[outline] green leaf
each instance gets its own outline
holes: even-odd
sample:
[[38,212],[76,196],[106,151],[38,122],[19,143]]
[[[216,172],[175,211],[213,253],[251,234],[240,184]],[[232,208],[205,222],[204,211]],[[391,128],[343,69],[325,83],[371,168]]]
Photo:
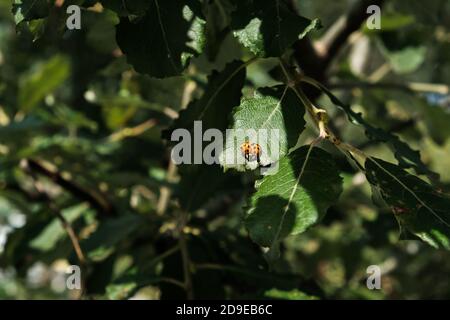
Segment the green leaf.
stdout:
[[425,59],[426,51],[427,53],[426,47],[422,46],[416,47],[407,47],[401,50],[397,51],[390,51],[386,50],[382,51],[385,55],[390,63],[393,69],[396,73],[401,74],[410,73],[418,69]]
[[443,145],[450,136],[450,125],[449,127],[450,119],[450,112],[439,106],[433,105],[420,101],[418,106],[422,109],[423,115],[423,121],[425,122],[426,128],[431,138],[439,145]]
[[[261,165],[267,165],[275,162],[288,153],[289,149],[296,145],[299,135],[303,131],[305,124],[304,117],[304,107],[300,105],[295,93],[286,86],[281,85],[279,86],[258,89],[251,98],[242,98],[240,105],[233,110],[233,124],[231,129],[237,130],[241,129],[246,130],[247,135],[228,136],[224,152],[220,155],[220,162],[226,168],[235,168],[239,170],[243,170],[248,167],[253,168],[257,165],[256,161],[246,162],[239,148],[242,143],[247,139],[251,142],[260,144],[263,150],[260,161]],[[257,130],[265,129],[268,130],[268,141],[272,138],[269,131],[274,129],[279,130],[279,135],[277,141],[279,149],[278,155],[272,153],[271,144],[258,140],[258,131],[247,131],[252,129]],[[230,162],[225,159],[237,159],[236,154],[238,152],[238,157],[242,157],[240,164],[236,161]]]
[[240,187],[240,177],[228,173],[224,173],[220,166],[216,165],[182,165],[180,169],[181,180],[177,190],[177,195],[184,209],[189,210],[195,210],[199,208],[215,195],[220,195],[220,193],[224,191],[235,190]]
[[210,61],[213,61],[217,55],[219,51],[221,43],[229,32],[229,27],[231,20],[231,14],[234,9],[234,7],[229,0],[214,0],[212,1],[205,1],[204,9],[206,21],[206,28],[205,30],[206,34],[207,44],[206,48]]
[[93,261],[100,261],[106,259],[114,250],[117,244],[139,228],[142,222],[142,218],[137,215],[127,215],[122,217],[105,221],[99,227],[89,238],[82,242],[82,249],[86,252],[88,257]]
[[[86,39],[86,43],[99,52],[107,54],[111,53],[117,46],[115,39],[116,31],[114,26],[118,24],[119,22],[117,15],[110,11],[105,10],[104,12],[100,13],[84,13],[83,18],[87,19],[89,18],[93,20],[92,24],[89,28],[87,32]],[[86,16],[89,14],[89,17]]]
[[108,299],[115,300],[127,299],[131,294],[131,293],[135,291],[137,287],[137,283],[132,281],[126,283],[112,284],[111,284],[106,287],[106,294],[108,298]]
[[204,21],[195,15],[191,9],[180,1],[172,0],[152,0],[145,16],[136,20],[132,20],[123,17],[117,27],[117,43],[127,57],[127,61],[132,64],[136,71],[158,78],[180,75],[188,63],[190,57],[199,54],[203,49],[205,40],[204,31]]
[[[58,218],[54,218],[50,224],[35,238],[31,241],[29,245],[31,248],[39,250],[44,252],[52,250],[61,239],[67,236],[67,234]],[[73,222],[80,217],[89,210],[89,206],[83,202],[82,204],[69,208],[62,210],[61,213],[69,224]]]
[[283,1],[263,0],[236,0],[235,4],[237,8],[232,15],[232,27],[234,35],[242,45],[248,48],[256,55],[262,57],[279,57],[297,40],[302,38],[309,32],[320,27],[320,23],[318,19],[312,20],[299,16],[287,7]]
[[164,133],[164,136],[169,139],[169,133],[175,129],[182,128],[192,130],[195,121],[202,121],[202,125],[203,131],[209,128],[215,128],[219,130],[224,130],[228,127],[229,116],[235,106],[239,104],[241,93],[245,78],[246,72],[245,67],[247,65],[240,61],[233,61],[225,66],[221,72],[214,71],[208,78],[208,85],[202,97],[198,100],[192,101],[185,110],[180,111],[178,118],[174,122],[171,128]]
[[400,140],[399,137],[384,130],[373,126],[365,121],[361,113],[358,113],[352,110],[350,106],[340,101],[333,93],[320,83],[310,78],[307,82],[315,86],[328,96],[332,103],[341,108],[347,115],[349,121],[364,128],[367,137],[373,141],[386,142],[393,149],[394,155],[398,161],[400,166],[407,168],[413,168],[420,174],[427,174],[431,177],[435,177],[438,175],[432,171],[422,162],[419,151],[413,149],[406,143]]
[[33,35],[33,41],[35,41],[42,37],[44,35],[46,27],[47,21],[48,20],[43,18],[41,19],[36,19],[29,22],[28,23],[28,27],[30,31]]
[[[223,131],[228,127],[230,115],[234,107],[240,103],[241,93],[245,78],[246,70],[246,65],[240,61],[233,61],[225,66],[224,70],[220,72],[214,71],[208,78],[208,85],[202,97],[190,103],[187,108],[179,113],[179,118],[174,123],[170,129],[164,132],[164,136],[170,140],[170,132],[178,128],[185,128],[191,132],[191,137],[195,138],[193,131],[194,121],[202,121],[202,126],[203,132],[209,128],[214,128]],[[201,206],[217,190],[213,187],[220,187],[229,179],[222,171],[218,165],[211,165],[203,164],[201,165],[180,165],[180,171],[181,179],[178,193],[183,206],[186,210],[195,209]],[[195,149],[190,153],[194,155]]]
[[34,19],[45,18],[48,14],[49,8],[49,4],[47,0],[14,0],[12,7],[12,11],[16,25],[24,21],[29,21]]
[[436,248],[441,248],[450,249],[450,199],[448,195],[438,190],[436,190],[429,184],[415,176],[408,173],[395,165],[376,158],[367,158],[365,165],[367,178],[370,183],[379,190],[383,198],[393,211],[402,229],[403,229],[415,235],[425,242]]
[[320,298],[313,296],[309,295],[296,289],[291,290],[287,291],[274,288],[269,290],[265,291],[264,296],[268,298],[274,299],[295,300],[317,300]]
[[276,174],[265,176],[262,180],[258,181],[256,186],[257,190],[252,196],[245,220],[245,224],[252,239],[261,246],[274,248],[286,236],[300,233],[316,223],[323,217],[330,206],[336,202],[342,190],[342,181],[337,168],[330,154],[321,149],[303,146],[282,159],[279,164],[279,169]]
[[146,0],[101,0],[101,2],[104,7],[114,11],[120,15],[118,16],[130,16],[128,15],[136,16],[140,16],[144,15],[151,5],[152,1]]
[[395,13],[394,14],[390,13],[391,14],[382,15],[380,19],[381,23],[381,29],[369,29],[365,24],[362,31],[367,34],[382,32],[386,32],[393,31],[403,28],[412,24],[416,21],[414,15],[409,14]]
[[70,65],[69,61],[65,56],[57,55],[46,62],[37,66],[31,73],[24,76],[20,79],[20,90],[18,100],[20,109],[29,112],[40,103],[45,96],[51,93],[63,83],[67,79],[70,74]]

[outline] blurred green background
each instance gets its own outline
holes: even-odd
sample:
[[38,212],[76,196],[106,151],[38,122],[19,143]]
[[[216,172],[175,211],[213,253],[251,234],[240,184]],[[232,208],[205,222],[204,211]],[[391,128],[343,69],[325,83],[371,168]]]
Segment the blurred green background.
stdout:
[[[226,36],[215,59],[209,62],[206,53],[194,58],[184,76],[158,79],[138,74],[128,65],[115,40],[115,26],[119,20],[117,14],[94,1],[77,1],[82,7],[82,29],[70,31],[64,28],[65,11],[57,8],[27,21],[12,13],[12,1],[0,0],[0,299],[56,299],[77,298],[80,292],[66,289],[66,266],[79,263],[70,238],[58,219],[61,214],[75,230],[88,263],[85,267],[86,295],[91,298],[108,299],[140,298],[147,299],[183,298],[181,258],[174,235],[179,198],[191,185],[180,182],[169,162],[169,150],[161,135],[191,98],[201,97],[209,72],[223,68],[232,59],[248,59],[252,56],[230,36]],[[344,192],[337,205],[332,207],[322,223],[301,235],[290,238],[283,243],[282,257],[270,272],[260,250],[249,238],[242,224],[242,207],[253,188],[254,174],[227,173],[221,185],[212,189],[195,211],[187,228],[189,250],[195,263],[193,282],[197,298],[278,298],[299,299],[315,297],[325,299],[450,299],[450,252],[432,248],[418,241],[400,241],[398,226],[389,208],[377,208],[372,201],[372,192],[364,176],[341,159]],[[398,135],[421,153],[423,161],[440,176],[440,188],[450,191],[450,99],[448,88],[450,81],[450,2],[445,0],[392,1],[382,6],[382,30],[369,30],[363,26],[349,38],[330,66],[327,77],[329,87],[371,123]],[[318,40],[340,16],[348,11],[355,1],[297,0],[299,12],[309,18],[320,18],[323,28],[310,35]],[[333,108],[329,108],[334,124],[343,138],[370,154],[389,161],[395,160],[385,145],[366,142],[362,129],[348,124],[345,115]],[[244,95],[259,87],[277,83],[270,72],[278,61],[265,59],[250,65]],[[366,286],[366,268],[374,263],[383,269],[382,290],[368,290]],[[322,96],[317,102],[328,109],[330,103]],[[307,140],[315,135],[309,130],[301,138]],[[43,170],[57,173],[59,177],[44,174]],[[58,179],[70,182],[68,187]]]

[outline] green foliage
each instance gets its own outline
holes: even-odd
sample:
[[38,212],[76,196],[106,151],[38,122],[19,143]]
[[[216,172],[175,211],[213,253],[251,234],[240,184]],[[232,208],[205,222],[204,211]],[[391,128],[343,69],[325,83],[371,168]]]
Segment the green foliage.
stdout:
[[[214,72],[207,78],[208,86],[200,99],[192,102],[188,105],[186,109],[181,111],[179,116],[174,122],[172,129],[177,128],[183,128],[188,129],[192,132],[194,121],[202,121],[202,126],[203,130],[210,128],[215,128],[221,130],[226,129],[228,124],[228,116],[231,112],[234,106],[238,104],[241,96],[241,92],[245,76],[245,64],[240,61],[232,61],[220,72]],[[217,117],[218,112],[224,116]]]
[[70,69],[70,65],[66,58],[62,56],[56,56],[48,61],[36,67],[36,70],[33,70],[31,74],[26,76],[21,79],[19,97],[19,104],[21,109],[28,112],[32,110],[46,96],[54,90],[69,77]]
[[40,18],[46,17],[48,14],[48,4],[46,0],[27,1],[25,0],[15,0],[12,7],[12,11],[14,15],[15,24],[19,24],[23,21],[27,21],[34,20]]
[[236,0],[236,9],[232,14],[232,21],[231,26],[234,35],[240,43],[249,49],[253,53],[258,56],[265,57],[279,57],[293,44],[295,40],[303,38],[310,31],[320,26],[320,22],[316,19],[312,21],[303,17],[297,15],[288,8],[283,1],[275,1],[265,0],[261,1],[255,0],[248,0],[242,1]]
[[358,113],[352,110],[350,106],[342,102],[325,87],[316,81],[311,81],[311,83],[322,90],[330,99],[335,105],[343,109],[347,115],[348,119],[355,124],[364,127],[366,135],[369,139],[386,143],[393,149],[394,154],[400,165],[407,168],[414,167],[419,173],[423,174],[427,173],[433,175],[434,173],[430,171],[421,159],[419,151],[413,149],[406,143],[402,141],[398,137],[387,131],[380,128],[377,128],[368,123],[363,117],[361,113]]
[[240,164],[230,163],[226,163],[227,157],[235,155],[237,151],[233,139],[237,139],[237,145],[239,146],[247,140],[254,142],[258,142],[258,130],[267,130],[267,135],[270,136],[270,130],[279,130],[277,139],[278,145],[278,157],[274,158],[271,154],[271,145],[267,144],[265,152],[261,154],[260,165],[267,165],[277,161],[288,153],[289,149],[296,145],[299,135],[303,131],[305,123],[303,117],[302,106],[298,104],[298,100],[293,91],[286,86],[278,86],[270,88],[261,88],[255,92],[253,97],[247,98],[243,98],[240,105],[233,110],[233,124],[230,129],[237,130],[241,130],[245,136],[241,135],[236,136],[230,135],[227,139],[225,148],[220,158],[221,162],[225,168],[234,168],[243,170],[247,167],[251,167],[250,163]]
[[[342,190],[341,181],[336,167],[330,155],[318,148],[311,149],[306,146],[293,152],[279,162],[279,169],[277,173],[266,177],[256,183],[257,190],[250,199],[250,204],[245,221],[250,237],[261,246],[273,248],[277,246],[280,241],[287,236],[301,233],[319,221],[325,214],[330,205],[336,202]],[[322,181],[321,185],[315,182]]]
[[192,10],[181,2],[175,0],[163,1],[151,1],[145,15],[138,19],[122,18],[117,28],[117,42],[121,49],[127,56],[127,60],[138,72],[147,74],[159,78],[177,75],[181,74],[188,63],[190,58],[203,50],[204,42],[204,20],[196,16]]
[[441,247],[446,249],[450,249],[450,243],[449,239],[450,231],[450,197],[442,192],[437,190],[422,180],[402,170],[397,166],[375,158],[369,158],[366,162],[366,174],[370,183],[379,189],[384,199],[392,209],[402,228],[418,237],[424,241],[437,248]]
[[[384,1],[380,31],[349,24],[356,32],[344,40],[328,32],[334,23],[353,6],[354,1],[220,0],[126,0],[28,1],[0,1],[0,299],[76,298],[91,299],[182,299],[189,297],[204,299],[386,299],[449,298],[450,246],[450,143],[449,118],[450,49],[448,30],[444,28],[450,14],[449,1]],[[192,136],[188,149],[197,163],[174,165],[171,154],[180,146],[170,138],[178,128]],[[81,265],[84,293],[58,286],[68,265]],[[202,163],[202,151],[211,152],[211,141],[200,135],[210,128],[222,133],[224,148],[214,151],[214,163]],[[226,137],[227,130],[278,130],[278,152],[252,132]],[[373,264],[383,267],[382,290],[368,290],[365,285],[366,267]],[[66,29],[67,7],[72,4],[81,6],[82,30]],[[261,152],[246,159],[241,147],[244,141]],[[237,156],[241,163],[225,162],[229,155]]]

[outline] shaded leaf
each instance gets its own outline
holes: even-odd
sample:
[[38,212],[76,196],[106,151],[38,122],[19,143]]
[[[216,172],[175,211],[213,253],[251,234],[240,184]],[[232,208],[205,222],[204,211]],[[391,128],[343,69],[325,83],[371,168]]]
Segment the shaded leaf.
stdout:
[[396,165],[384,161],[376,158],[368,158],[365,164],[367,180],[379,190],[383,198],[393,211],[401,227],[407,231],[415,235],[433,247],[440,248],[450,249],[450,199],[448,195],[436,190],[429,184],[415,176],[408,173]]
[[115,40],[116,35],[116,31],[114,26],[119,23],[119,18],[113,12],[105,11],[99,14],[97,13],[89,14],[84,12],[83,18],[87,20],[88,19],[94,20],[90,26],[86,36],[86,40],[87,44],[94,48],[97,52],[108,54],[118,47]]
[[146,0],[120,0],[122,1],[114,0],[101,0],[101,2],[104,7],[114,11],[120,15],[118,16],[127,16],[131,15],[136,16],[140,16],[144,15],[151,5],[152,1]]
[[255,55],[263,57],[279,57],[297,40],[303,38],[306,34],[312,30],[320,27],[320,23],[318,19],[312,20],[299,16],[287,7],[283,1],[263,0],[235,0],[236,9],[232,15],[232,27],[234,35],[239,41],[243,45],[251,50]]
[[180,183],[177,189],[177,195],[183,207],[187,210],[195,210],[199,208],[215,195],[220,195],[224,191],[240,188],[240,177],[229,173],[224,173],[220,166],[216,165],[183,165],[180,169],[181,178]]
[[382,51],[385,55],[390,63],[394,71],[399,74],[409,73],[415,71],[423,63],[425,59],[426,49],[423,45],[418,47],[408,47],[398,51],[387,51],[389,50]]
[[47,0],[32,0],[34,1],[26,0],[14,0],[12,7],[12,11],[14,16],[14,20],[17,25],[23,21],[29,21],[34,19],[45,18],[48,14],[49,8],[49,4]]
[[210,128],[215,128],[219,130],[226,130],[229,120],[229,116],[234,107],[239,104],[241,93],[245,78],[246,72],[244,63],[240,61],[233,61],[225,66],[221,72],[213,71],[207,80],[208,85],[203,95],[199,100],[195,100],[190,103],[185,110],[180,111],[178,118],[174,122],[170,129],[165,133],[165,137],[168,138],[167,134],[177,128],[193,129],[194,121],[202,121],[202,126],[203,130]]
[[[192,137],[195,139],[202,138],[195,136],[193,131],[194,121],[202,121],[202,126],[203,132],[209,128],[214,128],[223,131],[227,128],[232,109],[239,103],[246,73],[245,68],[246,65],[240,61],[234,61],[226,65],[223,71],[219,72],[214,71],[208,78],[208,86],[202,97],[198,100],[191,102],[186,109],[180,112],[172,127],[164,133],[165,137],[169,139],[170,132],[178,128],[184,128],[190,131]],[[219,186],[224,184],[230,178],[224,174],[218,165],[196,164],[198,165],[180,165],[180,171],[181,177],[179,195],[183,206],[186,210],[191,209],[196,209],[208,199],[216,190],[211,186]],[[191,154],[194,155],[194,142],[191,147],[193,148]]]
[[287,156],[280,160],[278,173],[269,175],[258,181],[256,186],[257,190],[252,196],[245,220],[245,224],[252,239],[261,246],[275,248],[276,244],[288,235],[299,234],[316,223],[323,217],[330,206],[336,202],[342,190],[342,180],[338,174],[338,170],[331,156],[323,150],[318,148],[309,149],[308,145],[296,150]]
[[18,100],[19,108],[25,111],[30,111],[35,107],[43,100],[45,96],[49,94],[64,82],[69,77],[70,71],[70,65],[68,59],[62,55],[57,55],[46,62],[37,66],[33,72],[20,79],[21,85]]
[[282,290],[274,288],[269,290],[265,291],[264,296],[268,298],[274,299],[295,300],[318,300],[319,298],[305,293],[295,289],[287,291],[288,290]]
[[127,56],[127,61],[132,64],[136,71],[158,78],[180,75],[188,63],[190,57],[201,52],[204,45],[204,20],[194,15],[190,8],[181,2],[174,0],[152,0],[145,16],[135,21],[123,17],[117,27],[117,44]]
[[114,250],[116,245],[123,240],[138,228],[142,222],[142,217],[135,215],[128,215],[122,217],[105,221],[99,227],[90,237],[81,243],[83,249],[89,258],[94,261],[101,261],[108,257]]
[[[29,243],[29,247],[42,251],[49,251],[53,249],[56,245],[62,238],[67,237],[67,234],[58,218],[54,218],[50,224],[35,238]],[[89,206],[84,203],[73,207],[62,210],[61,213],[64,217],[68,223],[72,223],[88,210],[89,210]]]
[[436,143],[441,145],[445,143],[450,136],[450,125],[449,127],[450,119],[450,112],[447,111],[439,106],[437,106],[421,102],[419,106],[422,109],[424,121],[428,132],[430,136]]
[[217,55],[219,51],[221,43],[225,38],[229,31],[229,25],[231,21],[231,14],[234,9],[234,7],[229,0],[215,0],[211,1],[206,1],[204,7],[206,22],[206,26],[205,31],[206,33],[207,45],[206,49],[210,60],[213,61]]
[[435,178],[437,174],[433,172],[422,162],[419,151],[413,149],[406,143],[400,140],[399,137],[380,128],[375,127],[365,121],[361,113],[358,113],[352,110],[350,106],[342,102],[329,90],[317,81],[311,79],[309,82],[318,88],[329,97],[332,103],[338,106],[346,113],[349,120],[354,124],[362,126],[365,130],[366,136],[373,141],[386,142],[393,150],[395,156],[398,161],[400,166],[407,168],[413,167],[419,174],[427,174]]

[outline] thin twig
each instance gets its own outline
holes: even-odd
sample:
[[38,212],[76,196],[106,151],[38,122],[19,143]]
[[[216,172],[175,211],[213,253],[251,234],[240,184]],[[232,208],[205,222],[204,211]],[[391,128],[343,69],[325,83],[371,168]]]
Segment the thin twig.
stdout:
[[78,237],[70,223],[68,222],[59,210],[54,210],[55,214],[60,221],[63,227],[67,233],[72,243],[72,245],[79,261],[80,265],[84,265],[86,262],[86,260],[80,245]]
[[332,83],[327,86],[331,89],[351,89],[355,88],[372,89],[380,89],[397,90],[404,91],[410,93],[436,93],[444,95],[449,94],[450,91],[448,86],[444,84],[422,83],[418,83],[414,82],[400,84],[402,83],[380,82],[375,83],[369,82],[360,81],[358,82],[346,82]]
[[[308,36],[297,41],[294,45],[294,57],[302,71],[307,75],[321,82],[326,82],[327,78],[327,72],[331,64],[345,45],[351,34],[359,29],[362,23],[366,20],[368,16],[366,11],[369,5],[376,5],[381,6],[384,0],[360,0],[355,2],[349,11],[338,19],[319,40],[313,44]],[[303,89],[310,99],[314,100],[319,97],[320,91],[312,87],[308,86]],[[295,12],[295,6],[291,5],[291,6]]]
[[87,261],[83,252],[80,245],[79,239],[75,231],[71,225],[56,206],[55,206],[51,197],[47,190],[46,190],[38,180],[35,174],[35,172],[31,171],[29,166],[22,162],[22,166],[25,171],[30,174],[30,175],[33,180],[34,187],[41,196],[41,198],[48,202],[49,207],[53,213],[57,218],[68,235],[73,247],[77,257],[81,271],[81,289],[79,294],[78,299],[82,299],[85,293],[86,287],[86,271]]
[[173,284],[183,289],[185,289],[185,287],[184,283],[175,279],[166,277],[163,277],[159,278],[160,283],[161,282],[165,282]]
[[[181,252],[184,282],[183,286],[186,292],[186,296],[188,300],[194,299],[194,295],[191,270],[191,263],[186,235],[184,230],[189,219],[189,211],[183,210],[179,212],[177,232],[178,234],[179,248]],[[186,108],[196,88],[196,83],[192,81],[188,81],[185,85],[181,101],[180,102],[180,109]],[[161,193],[157,208],[157,213],[161,215],[165,212],[171,196],[171,190],[167,187],[161,187]],[[173,182],[177,173],[177,167],[173,161],[169,158],[169,164],[167,176],[167,182]]]
[[[156,213],[161,216],[166,212],[171,197],[172,191],[172,190],[169,186],[165,185],[164,185],[160,187],[160,195],[156,208]],[[169,159],[169,163],[167,172],[166,181],[169,183],[175,182],[174,181],[177,174],[177,167],[174,162]]]
[[186,235],[184,231],[184,228],[188,219],[188,213],[183,211],[180,216],[179,237],[179,241],[180,249],[182,257],[183,268],[184,280],[184,287],[186,291],[188,301],[194,299],[193,285],[192,281],[191,268],[191,264],[188,247]]
[[122,140],[125,138],[138,136],[142,134],[148,130],[152,128],[157,124],[157,120],[153,119],[150,119],[134,127],[130,128],[124,128],[110,135],[109,138],[110,141],[115,142]]
[[382,0],[360,0],[355,2],[347,14],[343,15],[333,24],[316,44],[315,46],[322,57],[324,57],[324,64],[326,69],[330,63],[337,55],[342,48],[346,43],[351,34],[359,29],[362,24],[368,17],[367,8],[371,5],[378,5],[380,8],[384,1]]

